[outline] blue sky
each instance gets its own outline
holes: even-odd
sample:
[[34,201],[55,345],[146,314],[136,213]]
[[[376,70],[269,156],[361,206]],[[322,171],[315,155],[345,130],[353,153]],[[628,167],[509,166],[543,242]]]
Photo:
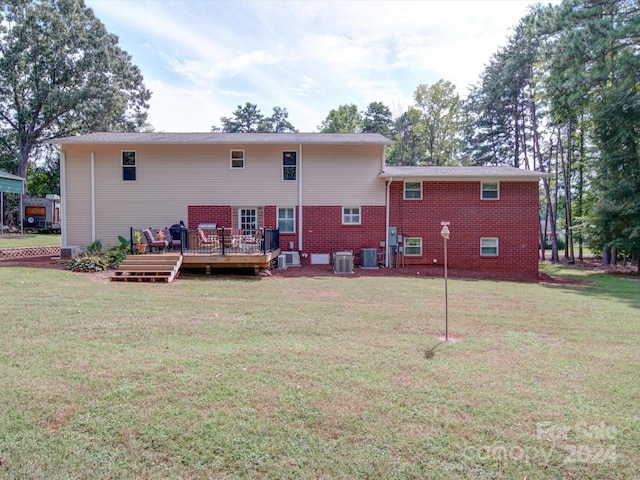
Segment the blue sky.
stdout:
[[534,2],[526,0],[424,1],[325,1],[101,0],[85,0],[110,32],[119,36],[121,47],[132,55],[134,63],[141,68],[147,86],[153,93],[149,110],[149,121],[158,132],[205,132],[246,102],[256,103],[263,114],[270,115],[274,106],[286,107],[291,123],[301,132],[315,132],[330,110],[346,103],[354,103],[363,111],[371,101],[383,101],[397,116],[413,103],[413,94],[419,84],[433,84],[441,78],[453,82],[464,97],[469,85],[477,82],[485,64],[506,41],[513,28]]

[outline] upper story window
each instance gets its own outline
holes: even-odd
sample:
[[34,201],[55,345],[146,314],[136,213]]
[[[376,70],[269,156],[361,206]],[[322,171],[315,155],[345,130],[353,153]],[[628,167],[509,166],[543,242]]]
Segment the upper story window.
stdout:
[[235,169],[244,169],[245,165],[245,150],[230,150],[230,168]]
[[277,224],[280,233],[295,233],[295,226],[294,207],[279,207],[278,212]]
[[297,181],[297,152],[293,151],[284,151],[283,154],[282,166],[283,170],[283,181]]
[[498,238],[481,238],[480,252],[481,256],[498,256]]
[[499,200],[499,182],[481,182],[481,198],[484,200]]
[[361,224],[360,207],[343,207],[342,220],[342,224],[348,224],[357,225]]
[[404,200],[422,200],[422,182],[404,182]]
[[137,160],[136,151],[121,151],[122,177],[123,181],[135,181],[136,179]]

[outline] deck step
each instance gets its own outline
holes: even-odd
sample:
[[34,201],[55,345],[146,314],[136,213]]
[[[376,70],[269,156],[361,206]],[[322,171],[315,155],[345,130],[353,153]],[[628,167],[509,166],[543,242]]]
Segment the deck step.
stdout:
[[150,255],[144,255],[128,256],[126,260],[120,265],[111,278],[111,281],[158,282],[171,283],[179,274],[180,267],[182,263],[182,255],[164,254]]

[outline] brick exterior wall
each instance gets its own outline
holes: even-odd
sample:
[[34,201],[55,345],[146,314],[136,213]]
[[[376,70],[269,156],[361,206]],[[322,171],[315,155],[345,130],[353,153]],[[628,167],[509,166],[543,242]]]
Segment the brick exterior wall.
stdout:
[[[423,200],[404,200],[404,184],[400,180],[392,183],[390,194],[390,226],[397,226],[397,233],[405,237],[422,237],[422,256],[404,256],[405,266],[435,265],[443,265],[444,259],[441,220],[450,222],[451,237],[448,243],[448,260],[450,268],[465,270],[532,275],[538,272],[539,191],[537,182],[500,182],[500,200],[480,200],[480,181],[440,182],[423,182]],[[342,206],[305,206],[303,212],[303,253],[310,254],[300,260],[309,264],[311,253],[331,253],[344,250],[351,250],[358,254],[362,248],[377,248],[381,253],[380,242],[385,241],[386,231],[385,224],[386,208],[382,206],[365,206],[361,207],[361,225],[342,225]],[[193,229],[200,223],[216,222],[221,226],[232,226],[232,206],[188,206],[188,228]],[[480,256],[480,238],[498,238],[498,257]],[[297,230],[292,234],[280,234],[281,251],[289,251],[293,241],[294,251],[299,250]],[[264,227],[276,227],[276,206],[264,206]],[[296,208],[296,229],[299,228]]]
[[196,229],[200,223],[217,223],[219,227],[232,227],[232,206],[213,206],[201,205],[199,206],[188,206],[188,215],[187,228],[192,229]]
[[[405,257],[405,265],[432,265],[435,258],[440,265],[444,260],[444,241],[440,234],[442,221],[449,221],[451,234],[448,244],[448,261],[450,268],[501,273],[536,274],[538,270],[539,189],[537,182],[500,182],[500,200],[480,200],[480,182],[423,182],[423,200],[404,200],[403,182],[392,182],[390,203],[390,225],[397,226],[398,235],[422,238],[422,257]],[[480,256],[480,241],[482,237],[498,238],[498,257]]]

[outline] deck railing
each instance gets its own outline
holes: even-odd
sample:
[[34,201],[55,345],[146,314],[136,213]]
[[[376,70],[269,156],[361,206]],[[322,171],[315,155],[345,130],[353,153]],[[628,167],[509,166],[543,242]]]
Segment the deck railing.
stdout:
[[[202,229],[205,238],[203,242],[197,229],[181,229],[179,238],[173,240],[166,229],[147,227],[155,237],[159,230],[164,230],[169,237],[168,251],[178,251],[182,254],[186,253],[207,254],[237,255],[248,254],[266,254],[279,248],[279,230],[272,228],[263,228],[263,237],[257,240],[251,235],[238,235],[228,228]],[[143,228],[137,227],[130,227],[130,249],[132,254],[136,248],[134,234],[137,230],[142,232]],[[144,236],[141,243],[146,243]]]
[[203,239],[197,229],[190,229],[183,232],[182,248],[184,252],[202,254],[240,255],[247,254],[266,254],[279,248],[279,233],[278,229],[265,228],[262,238],[256,240],[255,236],[251,235],[241,235],[228,228],[221,228],[211,229],[201,228],[205,238]]

